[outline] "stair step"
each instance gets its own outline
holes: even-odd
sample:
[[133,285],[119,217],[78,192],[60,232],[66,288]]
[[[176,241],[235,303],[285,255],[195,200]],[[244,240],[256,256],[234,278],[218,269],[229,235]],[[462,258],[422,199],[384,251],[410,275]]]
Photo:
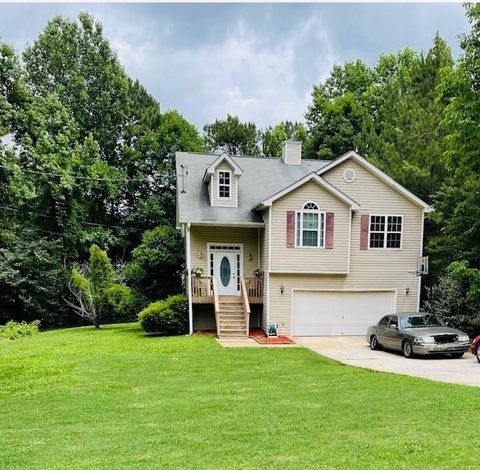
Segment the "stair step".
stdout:
[[247,337],[245,330],[220,330],[218,335],[221,336],[238,336]]

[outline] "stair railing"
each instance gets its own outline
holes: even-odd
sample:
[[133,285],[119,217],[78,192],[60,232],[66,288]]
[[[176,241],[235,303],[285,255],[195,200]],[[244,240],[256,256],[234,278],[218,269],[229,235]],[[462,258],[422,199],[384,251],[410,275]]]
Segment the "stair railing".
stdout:
[[211,278],[211,279],[214,302],[215,318],[216,322],[217,336],[219,335],[219,311],[220,309],[219,304],[219,300],[218,289],[215,276]]
[[245,319],[246,331],[246,335],[248,338],[249,334],[249,322],[251,310],[250,311],[250,306],[248,298],[248,293],[246,287],[244,278],[242,276],[241,281],[241,296],[243,304],[244,310]]

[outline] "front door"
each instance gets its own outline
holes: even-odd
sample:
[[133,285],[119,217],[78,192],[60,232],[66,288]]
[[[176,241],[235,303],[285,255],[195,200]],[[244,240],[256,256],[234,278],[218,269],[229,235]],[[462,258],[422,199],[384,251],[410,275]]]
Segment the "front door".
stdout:
[[239,281],[238,277],[240,272],[240,253],[232,251],[215,251],[212,253],[213,259],[213,276],[216,277],[219,295],[239,295]]

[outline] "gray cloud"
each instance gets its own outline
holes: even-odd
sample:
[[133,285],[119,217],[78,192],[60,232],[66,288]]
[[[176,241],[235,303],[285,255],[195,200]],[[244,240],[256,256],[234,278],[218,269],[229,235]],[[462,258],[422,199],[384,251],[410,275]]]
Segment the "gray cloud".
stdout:
[[455,54],[459,53],[457,35],[468,29],[462,6],[456,4],[73,4],[1,4],[0,9],[0,37],[11,43],[20,51],[35,38],[51,17],[56,14],[74,17],[82,10],[87,10],[103,23],[105,32],[130,76],[138,78],[159,101],[163,110],[176,108],[201,129],[206,122],[234,113],[242,119],[254,121],[260,128],[284,120],[301,120],[309,100],[312,85],[325,78],[334,64],[359,58],[372,65],[382,52],[392,52],[408,46],[423,50],[428,49],[437,30],[450,42]]

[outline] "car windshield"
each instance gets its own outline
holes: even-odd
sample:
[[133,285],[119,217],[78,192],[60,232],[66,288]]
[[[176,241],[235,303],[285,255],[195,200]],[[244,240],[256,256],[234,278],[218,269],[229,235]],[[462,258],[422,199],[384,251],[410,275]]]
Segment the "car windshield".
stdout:
[[445,326],[436,316],[428,314],[429,315],[419,315],[404,317],[400,317],[400,321],[402,329],[413,328],[434,327]]

